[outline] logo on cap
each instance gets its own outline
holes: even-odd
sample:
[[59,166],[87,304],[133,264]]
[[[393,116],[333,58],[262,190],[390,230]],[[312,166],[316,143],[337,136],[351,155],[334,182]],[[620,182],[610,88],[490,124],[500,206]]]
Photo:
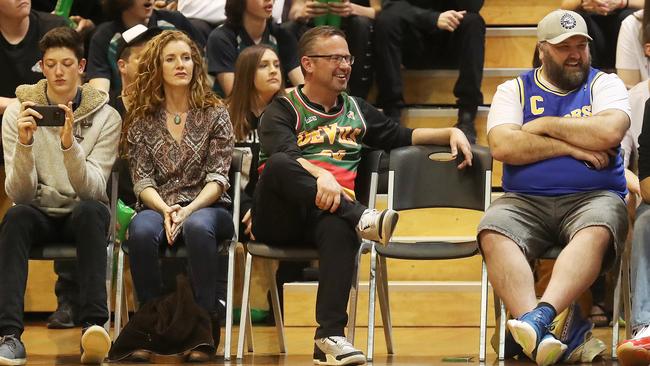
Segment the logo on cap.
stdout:
[[570,14],[566,13],[561,17],[560,21],[560,25],[564,28],[568,30],[572,29],[576,26],[577,22],[575,18]]

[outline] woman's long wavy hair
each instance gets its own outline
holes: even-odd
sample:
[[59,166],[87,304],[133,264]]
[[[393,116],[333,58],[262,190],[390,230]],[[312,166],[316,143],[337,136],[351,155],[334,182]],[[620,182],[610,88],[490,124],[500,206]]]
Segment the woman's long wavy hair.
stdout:
[[[261,44],[248,47],[241,52],[237,59],[235,67],[235,75],[231,97],[228,98],[228,108],[235,135],[236,141],[244,141],[250,132],[251,128],[248,118],[256,104],[260,101],[260,97],[254,83],[257,71],[261,60],[264,54],[267,50],[271,50],[277,57],[277,53],[271,46]],[[284,84],[281,70],[279,74],[281,82],[279,91],[275,95],[284,95]]]
[[204,61],[199,48],[184,32],[176,30],[166,30],[153,38],[149,41],[140,59],[137,76],[129,88],[132,94],[132,107],[127,113],[122,130],[121,143],[122,156],[127,154],[126,143],[126,138],[129,128],[135,123],[141,123],[146,117],[151,116],[158,112],[163,106],[165,99],[162,74],[163,50],[170,42],[181,41],[189,45],[191,50],[191,57],[194,64],[192,78],[190,82],[189,105],[190,109],[203,109],[216,106],[222,106],[223,102],[212,90],[209,84]]

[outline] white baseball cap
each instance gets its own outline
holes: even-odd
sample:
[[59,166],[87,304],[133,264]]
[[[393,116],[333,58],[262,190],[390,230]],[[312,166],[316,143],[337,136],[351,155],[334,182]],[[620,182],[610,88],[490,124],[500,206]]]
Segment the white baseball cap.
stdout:
[[538,24],[537,29],[537,38],[540,42],[544,41],[553,44],[557,44],[572,36],[579,35],[584,37],[591,41],[592,39],[588,34],[588,30],[585,20],[578,13],[568,10],[563,10],[559,9],[553,11],[545,16]]

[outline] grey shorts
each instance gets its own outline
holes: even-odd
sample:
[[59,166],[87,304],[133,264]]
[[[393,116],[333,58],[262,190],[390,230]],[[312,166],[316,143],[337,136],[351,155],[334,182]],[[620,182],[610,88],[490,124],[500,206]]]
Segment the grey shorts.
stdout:
[[611,232],[613,240],[612,250],[607,253],[603,263],[603,271],[609,269],[615,264],[625,242],[628,229],[628,219],[626,207],[624,202],[617,194],[607,191],[595,191],[553,197],[537,196],[513,193],[506,193],[491,204],[481,221],[478,228],[478,233],[484,230],[491,230],[499,233],[513,240],[521,249],[526,257],[530,261],[537,259],[550,248],[554,246],[565,246],[577,232],[584,228],[592,226],[604,226]]

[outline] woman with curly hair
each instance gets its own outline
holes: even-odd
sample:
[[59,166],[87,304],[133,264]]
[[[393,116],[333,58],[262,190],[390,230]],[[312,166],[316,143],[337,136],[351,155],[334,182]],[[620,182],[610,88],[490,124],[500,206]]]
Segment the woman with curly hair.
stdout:
[[276,95],[284,95],[284,86],[278,54],[271,46],[261,44],[245,48],[237,59],[235,67],[235,77],[233,85],[233,91],[228,101],[228,108],[233,126],[236,142],[236,148],[243,152],[242,188],[241,209],[244,234],[250,235],[250,209],[252,205],[252,198],[258,177],[257,169],[259,150],[259,141],[257,130],[261,115],[266,107]]
[[[216,348],[219,342],[219,323],[223,306],[216,297],[219,277],[218,243],[233,236],[232,216],[227,209],[230,199],[225,191],[229,188],[228,173],[234,141],[229,115],[222,101],[211,91],[199,48],[185,33],[178,31],[164,31],[150,41],[140,60],[138,76],[134,82],[133,108],[127,114],[122,142],[127,152],[139,211],[129,226],[129,238],[127,242],[136,292],[141,304],[161,295],[161,273],[158,259],[160,250],[166,246],[174,248],[184,244],[187,249],[190,278],[196,302],[212,315],[213,336]],[[208,355],[194,352],[190,361],[206,360]]]

